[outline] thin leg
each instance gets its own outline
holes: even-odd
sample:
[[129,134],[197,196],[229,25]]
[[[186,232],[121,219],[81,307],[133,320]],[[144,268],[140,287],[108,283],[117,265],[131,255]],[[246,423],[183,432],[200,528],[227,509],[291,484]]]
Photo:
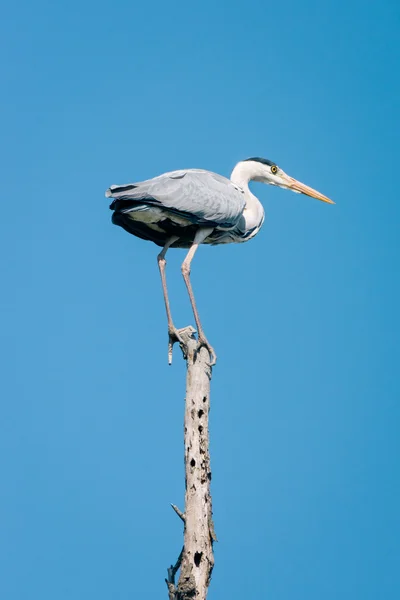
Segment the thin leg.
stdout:
[[191,262],[198,247],[210,234],[213,230],[213,228],[203,228],[198,230],[195,236],[194,241],[181,267],[182,272],[188,292],[195,320],[198,333],[198,344],[197,349],[199,350],[203,345],[207,348],[210,354],[211,366],[216,363],[216,355],[214,350],[205,337],[203,329],[200,320],[192,287],[190,279]]
[[172,364],[172,357],[173,345],[175,342],[184,343],[173,323],[170,307],[165,273],[166,261],[165,256],[170,246],[180,238],[177,236],[172,236],[167,241],[164,247],[157,257],[161,277],[164,299],[168,323],[168,334],[169,338],[168,347],[168,363]]

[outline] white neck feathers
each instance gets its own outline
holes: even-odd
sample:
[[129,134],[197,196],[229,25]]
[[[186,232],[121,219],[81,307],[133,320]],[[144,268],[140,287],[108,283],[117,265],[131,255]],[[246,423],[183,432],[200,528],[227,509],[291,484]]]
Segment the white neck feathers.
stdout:
[[251,193],[248,185],[250,180],[257,178],[260,174],[256,163],[249,161],[242,161],[237,164],[233,170],[231,176],[231,181],[243,189],[245,194],[246,204],[243,214],[246,224],[246,229],[251,229],[260,226],[264,219],[264,209],[262,205],[255,195]]

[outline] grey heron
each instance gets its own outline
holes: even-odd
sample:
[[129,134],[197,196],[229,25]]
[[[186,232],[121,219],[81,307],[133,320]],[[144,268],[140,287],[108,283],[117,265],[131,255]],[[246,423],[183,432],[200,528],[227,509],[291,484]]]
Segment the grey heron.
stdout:
[[151,241],[162,247],[158,260],[168,324],[168,358],[171,365],[173,343],[182,341],[179,331],[173,323],[168,295],[165,270],[166,264],[165,256],[169,248],[190,248],[181,268],[194,315],[198,334],[197,349],[204,346],[209,350],[211,366],[216,363],[216,354],[205,336],[200,320],[190,279],[191,263],[199,244],[212,244],[241,243],[252,239],[262,227],[265,212],[262,205],[248,187],[251,180],[280,187],[333,204],[332,200],[310,187],[289,176],[274,162],[265,158],[253,157],[240,162],[234,167],[230,179],[206,170],[192,169],[172,171],[146,181],[121,185],[112,185],[106,192],[106,197],[113,198],[110,208],[113,212],[112,222],[139,238]]

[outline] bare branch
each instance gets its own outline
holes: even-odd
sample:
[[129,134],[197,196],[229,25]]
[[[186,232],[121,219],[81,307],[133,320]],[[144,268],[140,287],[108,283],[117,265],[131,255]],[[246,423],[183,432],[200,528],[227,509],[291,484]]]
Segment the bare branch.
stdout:
[[184,523],[185,521],[185,515],[176,505],[172,504],[171,505],[171,506],[176,513],[181,519]]
[[165,580],[168,588],[169,596],[169,600],[177,600],[177,590],[175,584],[175,576],[181,565],[184,549],[183,547],[175,564],[170,567],[167,571],[169,577]]

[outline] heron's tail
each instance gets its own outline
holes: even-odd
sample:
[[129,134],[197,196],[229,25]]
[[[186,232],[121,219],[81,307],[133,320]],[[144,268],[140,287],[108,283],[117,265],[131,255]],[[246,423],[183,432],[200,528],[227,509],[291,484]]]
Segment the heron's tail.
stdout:
[[114,198],[109,209],[117,211],[128,212],[133,209],[136,210],[140,210],[148,208],[148,206],[160,204],[158,203],[160,202],[147,193],[147,187],[142,183],[129,183],[131,184],[119,185],[112,185],[105,193],[106,198]]
[[134,184],[128,184],[124,185],[113,185],[108,188],[105,193],[106,198],[117,198],[122,196],[126,196],[129,192],[137,188],[138,186]]

